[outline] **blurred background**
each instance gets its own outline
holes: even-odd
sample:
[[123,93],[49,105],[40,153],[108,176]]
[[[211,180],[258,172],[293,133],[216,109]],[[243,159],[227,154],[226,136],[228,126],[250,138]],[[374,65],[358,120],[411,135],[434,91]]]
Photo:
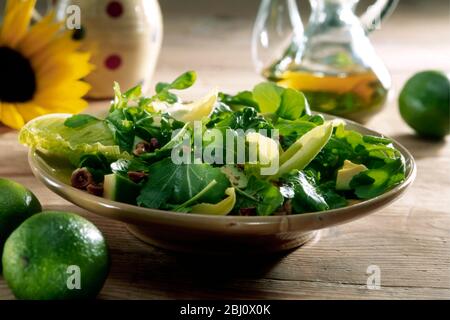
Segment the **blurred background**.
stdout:
[[[254,70],[251,55],[251,41],[252,29],[260,2],[259,0],[189,0],[185,1],[175,0],[159,0],[163,17],[164,31],[163,44],[154,79],[158,79],[158,73],[175,76],[187,69],[198,70],[200,83],[208,86],[217,85],[226,90],[239,90],[251,86],[254,82],[262,79]],[[383,22],[380,29],[370,35],[370,39],[378,54],[392,73],[394,91],[399,83],[403,83],[410,74],[412,69],[437,69],[450,71],[450,0],[401,0],[390,18]],[[310,12],[309,0],[297,0],[304,26],[306,25]],[[375,1],[361,0],[356,11],[361,12]],[[41,11],[51,1],[37,0]],[[198,59],[199,53],[209,52],[208,59]],[[234,73],[236,77],[220,77],[223,72]],[[0,0],[0,11],[1,13],[7,0]],[[187,46],[191,50],[184,50]]]
[[[263,80],[262,76],[255,71],[251,53],[252,30],[260,3],[260,0],[192,0],[188,1],[172,0],[160,0],[164,28],[162,46],[151,83],[150,90],[157,81],[168,81],[187,70],[194,70],[198,72],[198,83],[189,93],[194,97],[205,93],[206,88],[217,87],[230,93],[251,88],[256,83]],[[370,34],[369,38],[376,52],[388,69],[392,77],[392,88],[386,108],[395,108],[397,96],[406,80],[418,71],[428,69],[438,69],[446,72],[450,72],[450,1],[446,0],[401,0],[391,16],[382,23],[379,29]],[[303,25],[307,24],[311,10],[308,0],[297,0],[302,19]],[[356,11],[362,13],[373,1],[361,0]],[[389,122],[379,121],[376,128],[389,134]],[[50,1],[38,0],[41,12]],[[112,81],[105,79],[108,92]],[[4,6],[6,0],[0,0],[0,7]],[[394,112],[387,115],[391,117],[399,114]],[[383,112],[376,116],[383,117]],[[386,124],[386,128],[379,127]],[[83,21],[83,11],[81,15]]]
[[[175,75],[186,69],[193,69],[199,72],[200,81],[213,85],[219,85],[225,89],[236,90],[248,87],[252,83],[242,83],[243,79],[252,78],[256,81],[262,79],[255,73],[251,58],[250,41],[254,22],[260,1],[256,0],[192,0],[188,1],[170,0],[160,1],[164,19],[164,39],[158,69]],[[403,83],[409,75],[411,69],[432,69],[437,68],[450,71],[450,0],[401,0],[390,18],[383,22],[380,29],[369,36],[378,54],[387,66],[393,78],[394,90],[397,83]],[[309,1],[298,1],[303,23],[307,23],[310,10]],[[210,51],[215,48],[207,60],[199,61],[196,57],[198,51]],[[226,78],[232,82],[222,83],[221,72],[236,72],[236,78]],[[358,7],[359,13],[374,1],[361,1]],[[183,51],[184,46],[195,48],[195,50]]]

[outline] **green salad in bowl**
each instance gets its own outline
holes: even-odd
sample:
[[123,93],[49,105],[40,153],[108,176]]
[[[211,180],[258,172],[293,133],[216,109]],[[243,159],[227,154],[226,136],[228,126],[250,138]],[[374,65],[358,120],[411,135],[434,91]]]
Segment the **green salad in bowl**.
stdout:
[[346,121],[339,119],[326,120],[321,114],[312,114],[307,101],[301,92],[280,87],[272,83],[262,83],[255,86],[252,91],[244,91],[234,95],[213,91],[200,100],[188,103],[182,102],[175,92],[191,87],[197,78],[195,72],[187,72],[170,83],[157,83],[155,96],[144,97],[139,86],[122,93],[118,84],[114,84],[115,98],[106,117],[100,119],[88,114],[68,115],[56,114],[37,118],[26,125],[19,134],[20,142],[48,155],[68,162],[72,168],[70,182],[73,187],[100,197],[141,207],[178,212],[210,215],[253,216],[293,215],[341,208],[380,195],[405,181],[405,159],[389,139],[381,136],[367,135],[346,128]]

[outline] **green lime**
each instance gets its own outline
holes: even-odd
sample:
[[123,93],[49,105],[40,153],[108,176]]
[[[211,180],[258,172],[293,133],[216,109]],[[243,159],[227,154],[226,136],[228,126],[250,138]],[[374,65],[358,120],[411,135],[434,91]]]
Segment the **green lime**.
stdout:
[[16,297],[20,299],[46,300],[61,299],[85,299],[94,298],[101,289],[109,271],[109,256],[106,242],[100,231],[90,222],[76,214],[63,212],[44,212],[30,218],[17,228],[6,241],[2,258],[4,278]]
[[0,255],[2,251],[4,243],[8,237],[21,223],[34,214],[42,211],[41,205],[33,193],[22,185],[13,181],[1,178],[0,179]]
[[423,136],[433,138],[442,138],[450,132],[450,80],[444,73],[437,71],[424,71],[416,74],[408,80],[403,88],[399,97],[399,104],[401,116],[417,133]]

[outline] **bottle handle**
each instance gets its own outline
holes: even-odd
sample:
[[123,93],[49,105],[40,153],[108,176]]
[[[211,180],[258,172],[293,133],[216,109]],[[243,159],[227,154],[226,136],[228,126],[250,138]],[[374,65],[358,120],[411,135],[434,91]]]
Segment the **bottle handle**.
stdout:
[[361,23],[367,34],[371,32],[380,28],[381,21],[388,17],[393,11],[398,3],[399,0],[378,0],[373,4],[369,6],[364,14],[360,16]]

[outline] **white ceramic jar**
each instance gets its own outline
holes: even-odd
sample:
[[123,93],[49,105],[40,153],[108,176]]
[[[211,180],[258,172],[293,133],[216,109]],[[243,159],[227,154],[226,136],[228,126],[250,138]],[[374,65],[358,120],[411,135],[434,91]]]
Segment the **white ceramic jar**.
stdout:
[[64,19],[68,6],[77,5],[80,9],[80,13],[83,39],[83,49],[89,50],[92,54],[91,63],[95,65],[95,69],[85,80],[93,86],[87,97],[100,99],[112,97],[113,93],[112,87],[114,81],[118,81],[123,91],[138,84],[142,84],[144,92],[148,90],[160,51],[163,33],[162,18],[158,0],[61,0],[57,2],[56,9],[58,19]]

